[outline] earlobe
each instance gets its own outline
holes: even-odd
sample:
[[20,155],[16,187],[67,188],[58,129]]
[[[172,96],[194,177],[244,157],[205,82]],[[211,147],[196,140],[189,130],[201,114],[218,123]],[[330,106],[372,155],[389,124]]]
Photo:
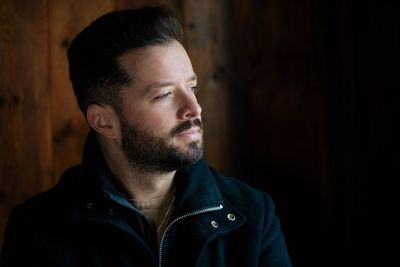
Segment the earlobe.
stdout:
[[90,127],[99,134],[105,137],[112,139],[116,139],[118,136],[118,127],[116,127],[117,120],[115,118],[115,113],[113,109],[109,106],[104,106],[96,104],[92,104],[88,106],[86,114],[87,121]]

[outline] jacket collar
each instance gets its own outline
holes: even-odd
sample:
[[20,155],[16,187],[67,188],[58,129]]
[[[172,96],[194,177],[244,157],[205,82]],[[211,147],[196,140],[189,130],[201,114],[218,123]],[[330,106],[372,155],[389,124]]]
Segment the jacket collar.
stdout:
[[84,172],[84,181],[82,181],[84,190],[86,190],[89,188],[93,189],[94,193],[100,193],[104,196],[125,207],[130,208],[134,208],[133,206],[124,195],[118,188],[113,177],[114,177],[112,173],[106,163],[99,145],[96,139],[94,132],[90,130],[85,143],[82,161],[82,165]]
[[[233,207],[225,201],[216,182],[216,174],[212,173],[205,160],[202,159],[197,163],[178,170],[175,177],[176,188],[175,207],[171,219],[173,220],[177,218],[199,213],[204,214],[196,222],[205,227],[204,233],[209,232],[209,234],[234,230],[246,221],[245,217]],[[83,175],[80,180],[79,185],[81,188],[81,201],[74,218],[80,221],[87,221],[109,223],[121,226],[127,231],[132,233],[127,224],[121,221],[116,222],[118,216],[110,215],[110,206],[114,211],[120,206],[136,211],[135,207],[128,200],[113,181],[113,176],[106,163],[93,132],[89,132],[85,145],[82,163]],[[204,212],[210,208],[217,208],[215,212]],[[213,223],[213,221],[218,222],[218,227]],[[235,215],[234,221],[230,216]],[[95,208],[90,207],[91,204],[95,205]]]
[[200,161],[193,165],[178,170],[175,177],[176,189],[176,194],[175,209],[179,214],[184,213],[192,212],[203,209],[223,205],[224,203],[223,199],[220,193],[219,189],[213,176],[211,173],[207,164],[202,158]]
[[[223,205],[223,200],[212,173],[204,159],[202,159],[195,164],[188,166],[177,171],[175,177],[176,188],[175,209],[177,215],[215,206]],[[128,208],[134,208],[133,206],[119,189],[114,181],[113,175],[107,165],[104,159],[101,151],[93,132],[90,131],[87,138],[84,149],[82,164],[85,175],[85,179],[84,184],[86,184],[85,188],[92,188],[97,191],[101,191],[101,193],[117,203]]]

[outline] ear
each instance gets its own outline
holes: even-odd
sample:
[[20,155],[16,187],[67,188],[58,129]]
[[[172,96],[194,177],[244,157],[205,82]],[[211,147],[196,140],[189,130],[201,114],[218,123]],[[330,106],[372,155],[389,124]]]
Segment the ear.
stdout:
[[108,105],[90,104],[87,109],[86,114],[87,121],[91,128],[101,135],[107,138],[114,139],[118,139],[120,131],[118,117],[115,111],[112,107]]

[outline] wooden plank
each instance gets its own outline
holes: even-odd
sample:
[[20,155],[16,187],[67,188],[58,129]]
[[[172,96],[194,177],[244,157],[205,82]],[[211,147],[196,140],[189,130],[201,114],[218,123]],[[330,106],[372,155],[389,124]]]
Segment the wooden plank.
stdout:
[[0,145],[1,149],[0,162],[0,229],[2,233],[11,207],[32,195],[45,189],[47,181],[51,179],[51,158],[52,154],[50,138],[51,132],[48,97],[49,93],[48,80],[48,44],[47,40],[48,32],[46,0],[24,1],[5,0],[0,6],[0,33],[0,53],[2,61],[0,65],[0,122],[2,126],[0,133]]
[[[321,187],[322,181],[329,179],[326,144],[324,138],[326,129],[324,123],[324,84],[320,76],[325,67],[319,53],[325,49],[324,43],[318,43],[316,34],[325,31],[315,18],[320,15],[313,0],[290,1],[272,0],[270,1],[234,1],[232,5],[232,41],[233,45],[232,57],[237,87],[236,92],[247,102],[236,105],[247,114],[241,118],[241,132],[244,151],[239,152],[249,157],[242,157],[239,167],[244,179],[249,183],[267,192],[274,198],[286,237],[294,266],[314,266],[312,262],[318,262],[321,252],[320,247],[314,245],[322,243],[321,226],[321,211],[330,208],[329,200],[322,197],[330,189]],[[307,218],[306,222],[300,218]]]
[[315,42],[315,28],[312,1],[308,0],[298,1],[283,1],[275,0],[262,2],[258,5],[250,1],[237,1],[233,6],[233,15],[235,19],[234,30],[234,44],[233,54],[237,56],[234,61],[236,77],[239,82],[239,91],[247,98],[248,120],[243,125],[247,131],[243,131],[243,140],[248,143],[248,149],[253,158],[260,162],[260,170],[264,167],[262,162],[271,162],[272,171],[281,175],[300,175],[314,179],[321,176],[321,165],[326,153],[323,146],[323,130],[322,83],[318,75],[321,70],[317,59],[320,49]]
[[133,9],[138,8],[149,5],[166,5],[175,10],[177,7],[177,2],[181,2],[177,0],[115,0],[116,4],[116,9],[128,9],[132,8]]
[[203,111],[202,115],[205,126],[205,156],[211,165],[226,173],[230,173],[232,160],[230,145],[232,134],[230,127],[230,96],[228,90],[228,84],[227,77],[229,69],[227,56],[227,48],[228,44],[227,35],[226,8],[227,4],[225,0],[217,1],[198,1],[190,0],[184,2],[181,9],[184,29],[184,44],[192,61],[195,71],[198,76],[198,85],[200,89],[198,99],[202,107]]
[[80,163],[81,159],[83,146],[88,129],[85,118],[78,108],[69,78],[67,57],[66,56],[69,44],[76,34],[98,17],[113,10],[115,2],[111,0],[107,1],[102,0],[92,1],[87,0],[83,1],[69,0],[62,1],[49,1],[49,17],[50,33],[49,37],[50,51],[50,70],[51,110],[53,152],[53,171],[54,183],[64,170],[72,165]]

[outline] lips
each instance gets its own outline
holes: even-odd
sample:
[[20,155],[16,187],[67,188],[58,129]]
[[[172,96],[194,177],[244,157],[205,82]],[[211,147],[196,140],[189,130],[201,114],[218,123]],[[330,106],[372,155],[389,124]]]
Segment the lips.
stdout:
[[193,127],[187,130],[185,130],[179,133],[178,136],[188,136],[197,134],[201,134],[202,132],[202,130],[198,127]]
[[173,129],[172,128],[171,135],[174,136],[181,135],[186,133],[189,132],[194,131],[199,132],[200,129],[202,133],[203,125],[200,119],[198,118],[194,118],[196,119],[186,121],[182,123]]

